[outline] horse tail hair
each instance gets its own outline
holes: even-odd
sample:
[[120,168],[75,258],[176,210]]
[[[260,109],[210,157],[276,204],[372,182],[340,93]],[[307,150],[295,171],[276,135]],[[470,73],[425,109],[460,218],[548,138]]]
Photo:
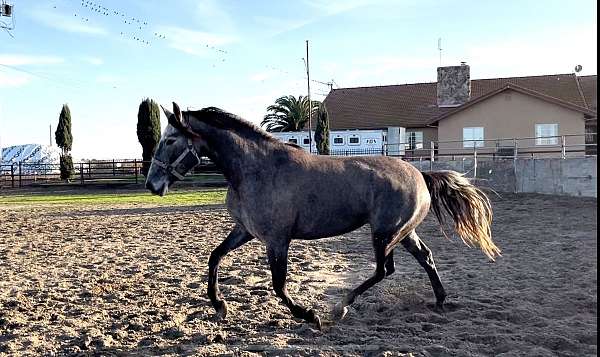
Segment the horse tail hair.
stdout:
[[442,233],[448,237],[444,229],[445,219],[442,208],[450,215],[453,220],[455,230],[464,243],[471,247],[477,245],[493,261],[496,256],[500,256],[501,250],[493,243],[491,235],[492,211],[489,199],[483,191],[471,184],[467,178],[455,171],[422,172],[431,198],[431,206],[441,226]]

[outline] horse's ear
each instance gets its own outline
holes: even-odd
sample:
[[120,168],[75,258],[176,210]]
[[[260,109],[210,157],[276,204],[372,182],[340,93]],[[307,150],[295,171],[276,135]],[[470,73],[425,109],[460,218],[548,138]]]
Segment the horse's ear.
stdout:
[[182,114],[180,109],[178,105],[174,102],[173,103],[173,111],[178,121],[181,121],[182,119]]
[[161,105],[161,107],[164,113],[167,118],[169,124],[174,127],[180,129],[182,126],[180,120],[177,119],[175,114],[171,112],[165,108]]
[[171,112],[167,109],[161,105],[160,106],[163,111],[163,112],[167,118],[168,120],[172,115],[173,117],[173,113]]

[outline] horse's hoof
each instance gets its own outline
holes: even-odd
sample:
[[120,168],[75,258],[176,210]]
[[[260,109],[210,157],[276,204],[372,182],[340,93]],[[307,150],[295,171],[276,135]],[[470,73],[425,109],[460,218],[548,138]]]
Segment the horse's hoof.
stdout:
[[225,320],[226,318],[228,313],[228,309],[227,305],[225,301],[217,301],[214,306],[214,307],[216,311],[216,317],[221,320]]
[[346,315],[348,311],[348,307],[343,305],[340,303],[336,303],[333,310],[333,316],[334,320],[342,320]]
[[434,312],[441,314],[445,313],[445,311],[443,303],[436,303],[433,310],[434,310]]

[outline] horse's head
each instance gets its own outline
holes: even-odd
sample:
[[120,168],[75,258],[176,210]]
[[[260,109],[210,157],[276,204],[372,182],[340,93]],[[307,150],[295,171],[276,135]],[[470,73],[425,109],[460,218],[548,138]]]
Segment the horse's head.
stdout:
[[170,186],[177,180],[183,180],[183,176],[200,163],[199,155],[195,148],[205,147],[205,142],[199,134],[193,131],[189,123],[189,118],[183,114],[177,104],[173,102],[173,113],[162,107],[169,124],[164,131],[156,149],[147,176],[145,185],[151,192],[162,196],[166,194]]

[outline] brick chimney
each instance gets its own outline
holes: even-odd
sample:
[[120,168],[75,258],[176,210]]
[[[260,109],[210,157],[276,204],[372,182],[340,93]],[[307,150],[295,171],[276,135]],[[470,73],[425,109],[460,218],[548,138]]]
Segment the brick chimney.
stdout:
[[469,101],[471,92],[470,77],[470,67],[465,62],[461,62],[461,66],[455,66],[437,67],[437,101],[438,107],[457,107]]

